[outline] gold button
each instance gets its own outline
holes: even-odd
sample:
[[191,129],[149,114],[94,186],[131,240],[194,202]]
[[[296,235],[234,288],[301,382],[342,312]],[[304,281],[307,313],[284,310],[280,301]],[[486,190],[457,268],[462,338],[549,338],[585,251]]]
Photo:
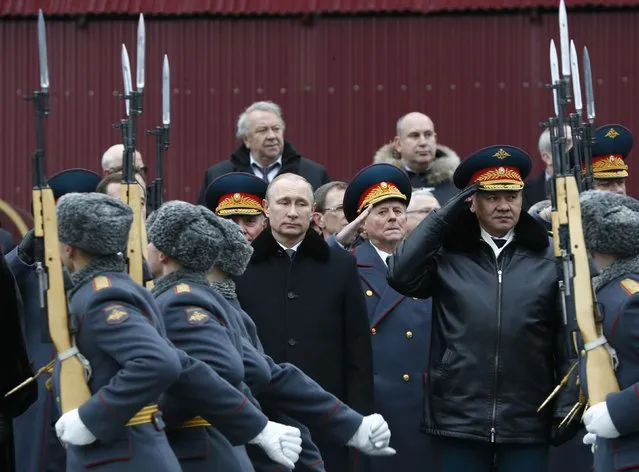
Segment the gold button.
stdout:
[[581,350],[581,356],[584,357],[586,356],[586,352],[585,350]]
[[365,292],[367,296],[371,296],[373,295],[373,291],[369,289],[370,290],[368,290]]
[[376,332],[376,328],[371,328],[371,330],[370,330],[372,335],[375,335],[377,331]]
[[412,339],[413,335],[412,331],[407,331],[405,334],[406,338],[408,339]]
[[406,374],[405,373],[402,377],[403,381],[406,382],[410,381],[410,375]]
[[58,395],[56,398],[56,401],[59,405],[60,403],[60,398]]
[[416,297],[412,297],[413,300],[418,300],[418,298]]

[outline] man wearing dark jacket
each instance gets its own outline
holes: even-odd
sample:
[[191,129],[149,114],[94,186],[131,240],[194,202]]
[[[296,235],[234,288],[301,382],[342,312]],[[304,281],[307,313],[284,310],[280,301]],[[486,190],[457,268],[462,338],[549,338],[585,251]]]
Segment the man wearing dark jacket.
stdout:
[[[325,389],[363,415],[373,412],[373,393],[372,353],[366,305],[360,286],[355,259],[343,250],[329,248],[321,235],[309,228],[313,206],[313,194],[310,184],[302,177],[292,174],[285,174],[276,178],[269,186],[264,203],[264,209],[270,224],[253,242],[254,253],[244,274],[235,279],[238,301],[254,320],[265,351],[278,363],[289,362],[297,366]],[[311,427],[312,438],[319,448],[328,472],[348,472],[348,451],[346,447],[336,445],[326,434]]]
[[460,161],[458,156],[452,149],[438,144],[434,123],[428,116],[417,112],[412,112],[403,116],[397,121],[396,130],[397,134],[393,142],[384,146],[378,150],[373,159],[374,163],[391,163],[408,172],[412,188],[430,188],[439,203],[443,204],[456,194],[456,189],[452,181],[453,174]]
[[577,401],[575,382],[570,382],[551,406],[538,413],[538,408],[571,367],[560,305],[553,248],[543,227],[521,212],[523,180],[530,171],[530,159],[522,150],[511,146],[493,146],[479,151],[464,161],[454,174],[455,186],[464,190],[421,223],[389,259],[388,279],[391,286],[408,297],[433,298],[433,320],[431,352],[424,419],[426,433],[436,435],[444,471],[488,472],[494,462],[499,472],[543,472],[547,470],[548,443],[561,441],[573,431],[553,429]]
[[315,189],[330,181],[328,174],[324,166],[302,156],[296,151],[290,143],[284,140],[285,125],[280,107],[272,102],[256,102],[251,105],[239,116],[237,124],[237,138],[241,141],[241,145],[230,157],[227,161],[220,162],[207,169],[198,198],[198,204],[205,205],[205,192],[210,183],[218,177],[231,172],[245,172],[252,173],[269,183],[278,175],[286,173],[292,173],[300,175],[306,179],[311,185]]

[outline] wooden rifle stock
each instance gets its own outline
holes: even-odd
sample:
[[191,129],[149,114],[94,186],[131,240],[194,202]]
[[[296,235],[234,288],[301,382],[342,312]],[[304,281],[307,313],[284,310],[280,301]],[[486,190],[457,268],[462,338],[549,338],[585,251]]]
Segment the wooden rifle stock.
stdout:
[[[573,297],[578,328],[585,344],[592,343],[601,336],[601,325],[596,322],[595,315],[595,305],[591,279],[589,261],[584,238],[581,213],[579,190],[575,176],[558,176],[554,178],[557,206],[557,211],[552,214],[555,256],[559,258],[562,250],[569,251],[573,259],[574,271],[572,275]],[[589,401],[591,405],[606,401],[607,394],[620,391],[613,367],[612,360],[609,352],[603,344],[587,352],[585,368]],[[568,229],[570,248],[562,248],[559,234],[562,227]]]
[[141,234],[142,230],[141,226],[143,223],[142,219],[140,186],[137,181],[133,183],[126,183],[124,181],[121,185],[121,200],[126,203],[132,208],[133,214],[133,220],[129,234],[127,248],[128,273],[133,280],[141,285],[144,285],[143,274],[143,250]]
[[[34,189],[33,194],[34,218],[34,235],[42,241],[44,246],[43,267],[47,281],[43,294],[46,306],[50,336],[58,353],[62,353],[74,347],[69,330],[68,320],[67,301],[60,257],[55,200],[51,189],[47,188]],[[91,394],[86,381],[84,367],[77,356],[73,355],[59,362],[59,382],[61,410],[62,414],[77,408],[90,398]]]

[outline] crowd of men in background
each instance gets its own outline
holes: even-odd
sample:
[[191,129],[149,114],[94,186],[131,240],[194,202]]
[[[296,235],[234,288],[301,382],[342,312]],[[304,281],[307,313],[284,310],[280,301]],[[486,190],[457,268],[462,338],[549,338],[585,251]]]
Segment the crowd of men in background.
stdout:
[[[619,408],[637,409],[626,397],[587,424],[558,426],[577,399],[579,382],[575,378],[548,410],[537,413],[537,408],[572,367],[561,340],[566,338],[558,297],[557,279],[550,231],[550,187],[553,174],[550,134],[545,130],[539,137],[539,156],[545,167],[539,175],[528,178],[532,159],[520,149],[503,143],[487,147],[461,161],[453,150],[439,143],[432,118],[415,111],[398,118],[395,139],[377,150],[370,164],[347,181],[332,181],[323,165],[301,155],[285,137],[285,123],[280,108],[272,102],[256,102],[241,113],[237,123],[238,148],[226,159],[207,168],[197,202],[219,217],[236,223],[253,250],[244,271],[228,274],[234,288],[232,296],[255,324],[260,344],[275,364],[290,363],[361,416],[380,413],[390,429],[393,454],[376,454],[347,435],[339,442],[334,431],[319,424],[305,424],[323,460],[301,462],[295,470],[383,472],[440,471],[498,472],[590,471],[594,455],[584,441],[610,452],[600,454],[595,471],[639,470],[639,431],[617,421]],[[587,220],[586,243],[592,250],[617,257],[621,253],[600,246],[598,236],[610,222],[598,212],[598,201],[633,212],[625,223],[635,225],[635,200],[625,196],[632,133],[621,125],[600,126],[593,149],[593,174],[596,191],[590,198],[598,219]],[[65,470],[65,452],[52,428],[59,416],[50,380],[39,379],[39,399],[13,422],[16,470],[25,472]],[[35,278],[21,278],[33,265],[33,233],[16,246],[2,244],[25,301],[25,335],[28,354],[35,369],[54,361],[56,352],[46,337],[40,321]],[[102,155],[102,174],[76,169],[60,172],[48,180],[57,199],[70,192],[97,192],[119,199],[122,176],[123,145],[114,145]],[[612,296],[611,306],[634,298],[639,286],[623,281],[639,279],[637,268],[625,266],[626,271],[617,273],[626,291]],[[634,452],[620,470],[615,446],[605,442],[621,437]],[[638,362],[629,359],[621,389],[636,388]],[[136,181],[146,191],[147,171],[140,153],[135,154]],[[613,422],[613,436],[597,422]],[[243,470],[261,470],[257,460],[246,466]],[[615,261],[599,257],[600,270]],[[630,235],[616,234],[622,247]],[[633,247],[623,258],[639,258]],[[127,470],[125,461],[111,470]],[[146,220],[146,199],[141,203]]]

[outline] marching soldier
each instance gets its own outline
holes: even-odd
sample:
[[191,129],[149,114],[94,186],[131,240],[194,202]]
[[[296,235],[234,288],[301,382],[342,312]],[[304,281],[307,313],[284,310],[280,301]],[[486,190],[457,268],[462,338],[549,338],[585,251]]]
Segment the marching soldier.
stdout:
[[595,141],[592,147],[592,175],[594,179],[594,188],[598,190],[605,190],[614,192],[619,194],[626,195],[627,191],[626,186],[628,174],[628,166],[625,161],[633,146],[633,138],[632,134],[626,127],[616,124],[608,124],[602,126],[597,129],[594,137]]
[[546,230],[521,209],[523,181],[531,169],[530,157],[519,149],[505,144],[482,149],[469,157],[455,170],[454,183],[462,192],[419,224],[388,260],[388,280],[390,285],[403,295],[433,299],[433,334],[424,415],[425,431],[435,436],[444,472],[485,472],[495,463],[499,472],[542,472],[547,470],[548,441],[559,443],[568,439],[573,430],[556,428],[577,400],[577,392],[566,388],[555,401],[554,410],[537,413],[538,408],[571,366],[566,350],[566,336],[560,306],[554,255]]
[[75,340],[78,349],[93,368],[89,384],[93,396],[78,408],[65,413],[55,425],[58,436],[67,446],[67,472],[78,471],[99,465],[105,470],[134,470],[181,471],[179,464],[172,452],[162,428],[161,417],[156,402],[161,393],[177,380],[181,373],[180,361],[176,353],[163,339],[153,325],[153,306],[141,303],[135,296],[136,286],[124,272],[124,261],[119,254],[125,250],[132,219],[132,209],[117,200],[101,194],[85,194],[71,193],[58,200],[57,211],[61,261],[71,274],[73,287],[69,292],[70,324],[76,329]]
[[[53,401],[51,383],[45,374],[37,379],[38,393],[38,400],[24,413],[14,420],[14,426],[16,469],[21,472],[61,472],[65,470],[66,457],[64,449],[57,439],[53,425],[59,416],[57,403]],[[14,274],[24,302],[24,315],[25,333],[28,355],[34,367],[38,369],[50,363],[55,357],[55,349],[49,337],[46,317],[43,317],[40,307],[40,289],[34,261],[34,237],[32,229],[26,235],[20,245],[7,255],[7,261],[11,270]],[[51,176],[48,181],[55,200],[70,192],[93,192],[101,178],[97,173],[84,169],[74,168],[64,170]]]
[[[231,333],[229,319],[216,301],[213,291],[208,282],[206,274],[216,258],[221,241],[216,237],[215,227],[211,220],[217,218],[209,210],[179,201],[174,201],[165,204],[152,214],[148,222],[149,248],[149,257],[153,275],[161,275],[154,285],[153,293],[165,323],[168,337],[180,349],[208,364],[230,383],[241,390],[245,376],[241,348],[241,339]],[[197,417],[188,421],[169,433],[170,442],[184,470],[189,472],[217,470],[234,471],[248,470],[250,463],[243,448],[233,451],[233,447],[207,422]],[[264,435],[281,440],[283,451],[266,449],[270,456],[292,469],[299,456],[301,441],[296,429],[270,421]]]
[[66,194],[58,203],[58,230],[61,243],[61,259],[72,275],[74,285],[70,293],[70,323],[76,330],[76,346],[92,367],[89,387],[94,395],[78,408],[65,413],[56,424],[57,436],[68,445],[67,470],[73,471],[100,464],[104,470],[181,470],[163,431],[163,421],[155,401],[164,390],[169,397],[165,404],[170,408],[172,397],[181,403],[196,404],[207,420],[216,422],[221,431],[231,440],[241,444],[252,440],[262,447],[278,448],[280,438],[265,434],[267,419],[246,401],[246,397],[225,382],[203,363],[189,357],[164,339],[164,326],[150,294],[142,287],[134,283],[124,271],[124,262],[120,255],[125,248],[132,219],[132,209],[118,200],[98,193],[86,195]]
[[584,415],[584,423],[588,432],[584,439],[584,443],[593,445],[594,459],[594,472],[639,471],[639,352],[636,347],[639,343],[639,201],[623,195],[599,191],[589,191],[582,194],[581,201],[585,243],[600,271],[593,283],[603,316],[603,334],[618,356],[617,378],[621,392],[608,394],[606,402],[591,405]]
[[431,300],[415,299],[402,295],[389,286],[386,280],[386,261],[406,235],[407,215],[406,210],[411,198],[411,187],[407,174],[397,167],[389,164],[372,164],[361,171],[351,180],[344,197],[344,210],[348,222],[354,221],[361,212],[370,207],[368,215],[362,225],[362,235],[365,241],[353,250],[357,262],[363,292],[366,296],[373,353],[375,411],[379,411],[387,420],[393,433],[393,447],[399,452],[396,456],[381,458],[366,458],[361,461],[361,470],[384,472],[394,470],[406,472],[423,471],[426,464],[432,463],[435,451],[430,445],[430,438],[420,431],[422,419],[419,413],[423,410],[424,384],[428,370],[431,330]]

